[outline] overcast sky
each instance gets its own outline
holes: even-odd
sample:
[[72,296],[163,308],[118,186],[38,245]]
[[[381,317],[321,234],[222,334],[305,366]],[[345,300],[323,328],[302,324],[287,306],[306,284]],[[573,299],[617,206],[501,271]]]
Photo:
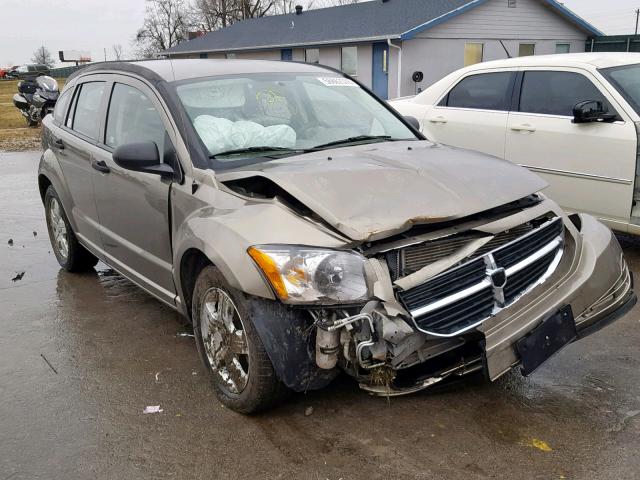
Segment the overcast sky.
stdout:
[[[57,50],[87,50],[91,52],[93,60],[103,60],[105,47],[107,59],[113,59],[112,44],[122,44],[126,54],[131,54],[131,40],[143,21],[145,0],[0,0],[0,65],[28,63],[33,53],[40,45],[45,45],[57,59]],[[634,10],[640,6],[640,0],[564,0],[564,4],[608,34],[618,34],[633,33],[635,22]]]

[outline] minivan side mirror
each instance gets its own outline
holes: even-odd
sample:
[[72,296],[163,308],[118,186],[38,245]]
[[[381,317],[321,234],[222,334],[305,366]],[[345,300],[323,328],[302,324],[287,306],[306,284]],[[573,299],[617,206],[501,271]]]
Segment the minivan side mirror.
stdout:
[[601,101],[593,100],[588,100],[577,103],[573,108],[573,113],[574,117],[572,123],[610,122],[615,120],[618,116],[614,113],[609,113],[608,108],[605,107]]
[[114,151],[112,155],[114,162],[118,165],[128,170],[157,174],[164,178],[173,178],[174,174],[174,168],[165,163],[161,163],[157,145],[153,142],[150,141],[146,142],[141,142],[129,143],[118,146]]
[[412,116],[405,115],[404,117],[403,115],[404,120],[408,123],[415,129],[419,131],[420,129],[420,124],[417,118],[416,118]]

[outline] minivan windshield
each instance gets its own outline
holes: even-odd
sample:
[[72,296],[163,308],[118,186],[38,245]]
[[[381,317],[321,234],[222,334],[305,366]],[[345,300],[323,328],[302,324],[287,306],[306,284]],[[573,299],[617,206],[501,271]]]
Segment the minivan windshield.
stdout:
[[383,105],[352,80],[328,72],[323,74],[264,73],[202,78],[179,83],[176,88],[181,102],[198,135],[207,149],[210,156],[218,162],[231,164],[252,159],[260,161],[313,150],[365,143],[418,139],[413,132]]
[[620,93],[640,116],[640,64],[634,64],[602,69],[600,71],[616,88]]

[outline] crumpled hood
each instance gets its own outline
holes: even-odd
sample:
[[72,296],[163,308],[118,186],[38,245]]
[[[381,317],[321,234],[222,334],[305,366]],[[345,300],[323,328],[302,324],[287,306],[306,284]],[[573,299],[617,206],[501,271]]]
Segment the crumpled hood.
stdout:
[[434,223],[458,219],[517,200],[545,188],[547,184],[540,178],[523,168],[503,160],[475,152],[422,141],[403,141],[372,144],[323,151],[275,160],[217,173],[216,177],[222,182],[253,177],[265,177],[290,194],[336,229],[353,240],[360,241],[375,240],[407,230],[415,224]]

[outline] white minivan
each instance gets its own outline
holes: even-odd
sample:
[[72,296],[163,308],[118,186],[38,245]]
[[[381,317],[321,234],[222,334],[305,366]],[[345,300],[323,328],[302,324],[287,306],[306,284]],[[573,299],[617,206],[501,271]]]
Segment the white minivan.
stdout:
[[430,140],[483,152],[520,164],[541,175],[549,184],[546,193],[568,211],[588,212],[598,217],[615,230],[640,235],[640,167],[638,163],[640,122],[640,53],[581,53],[523,57],[477,64],[454,72],[414,97],[398,99],[390,102],[402,115],[415,117],[419,121],[421,130]]

